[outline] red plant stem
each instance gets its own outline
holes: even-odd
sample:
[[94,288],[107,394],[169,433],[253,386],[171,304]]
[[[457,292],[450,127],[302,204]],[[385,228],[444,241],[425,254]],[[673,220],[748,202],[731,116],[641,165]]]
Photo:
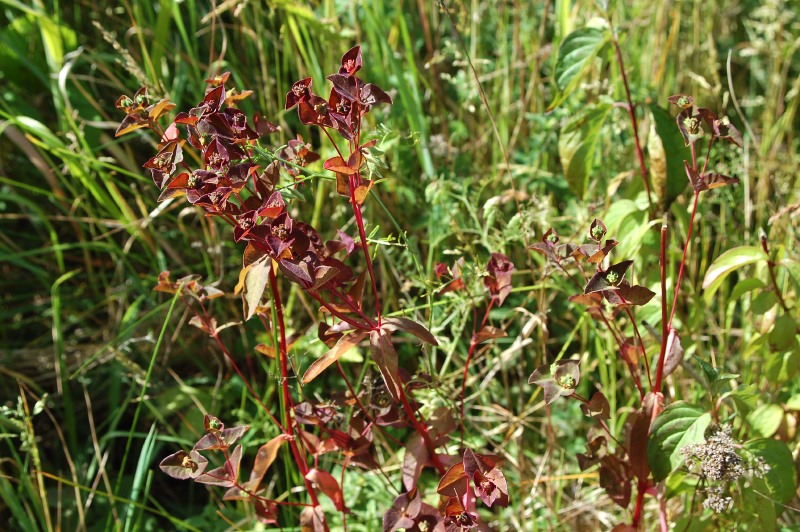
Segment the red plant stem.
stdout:
[[[677,301],[679,296],[683,274],[685,269],[686,259],[689,247],[690,247],[693,225],[696,214],[700,191],[695,190],[692,211],[688,228],[686,241],[684,246],[683,253],[678,276],[675,286],[675,291],[670,316],[668,322],[668,329],[672,329],[672,324],[677,306]],[[663,337],[661,341],[665,341]]]
[[202,312],[202,317],[186,298],[184,293],[181,293],[181,297],[184,303],[212,332],[211,336],[217,343],[223,354],[241,379],[244,384],[253,398],[270,418],[279,426],[281,426],[280,422],[271,412],[262,401],[260,397],[252,387],[249,381],[244,375],[225,345],[220,338],[218,333],[215,329],[211,327],[211,321],[203,302],[199,301],[200,308]]
[[281,385],[285,408],[285,430],[288,436],[294,436],[292,424],[291,410],[293,405],[288,385],[288,362],[287,347],[285,335],[285,325],[283,317],[283,310],[274,269],[269,268],[269,279],[273,302],[276,313],[279,330],[279,357],[281,377]]
[[630,362],[626,355],[624,357],[623,351],[625,343],[622,339],[617,337],[614,333],[614,330],[611,323],[606,317],[602,310],[599,314],[609,331],[611,331],[614,335],[618,345],[620,357],[625,362],[640,395],[640,399],[644,400],[644,392],[641,385],[641,380],[635,367]]
[[715,137],[712,136],[709,142],[709,143],[703,168],[700,175],[704,175],[706,172],[709,162],[711,151],[715,138]]
[[370,324],[365,324],[353,319],[338,311],[328,302],[325,301],[316,291],[306,290],[306,293],[318,302],[334,316],[358,329],[368,331],[372,330],[374,327]]
[[370,328],[374,328],[374,324],[370,318],[363,311],[350,295],[342,292],[334,287],[330,287],[331,292],[334,296],[339,298],[344,303],[355,313],[359,315],[366,323],[370,324]]
[[762,232],[760,239],[762,249],[767,256],[767,263],[771,281],[775,293],[780,304],[784,311],[788,313],[789,310],[784,300],[780,289],[778,285],[775,270],[775,263],[771,260],[768,245],[766,234]]
[[[474,319],[473,322],[473,329],[468,354],[463,373],[461,392],[461,418],[462,440],[464,439],[464,431],[466,387],[466,383],[468,376],[468,372],[471,360],[473,356],[475,349],[478,344],[477,337],[477,318],[475,306],[473,306]],[[479,329],[483,329],[495,300],[494,299],[490,299],[485,313]]]
[[351,202],[354,212],[359,232],[361,242],[361,246],[363,250],[374,296],[376,308],[377,322],[379,328],[381,325],[381,316],[380,297],[378,292],[370,254],[368,245],[361,211],[361,207],[356,200],[355,193],[356,185],[355,177],[350,176],[349,182],[350,188]]
[[648,382],[652,389],[652,384],[650,367],[645,350],[644,343],[640,334],[635,320],[629,306],[625,304],[625,309],[633,327],[635,336],[636,336],[645,365]]
[[289,444],[296,463],[303,477],[305,485],[314,506],[320,505],[316,493],[310,481],[306,479],[308,471],[308,465],[300,452],[294,432],[292,416],[293,405],[288,382],[288,356],[282,305],[276,276],[273,268],[269,268],[269,279],[273,302],[279,328],[279,350],[281,378],[281,385],[285,414],[285,422],[284,433],[290,437]]
[[637,156],[639,162],[641,174],[649,205],[652,208],[650,193],[649,175],[645,163],[644,156],[639,137],[638,124],[628,82],[620,47],[617,38],[615,31],[613,34],[613,42],[616,53],[617,60],[622,78],[628,105],[627,107],[632,126]]
[[219,337],[218,333],[215,330],[211,337],[215,340],[225,356],[248,390],[250,394],[259,405],[267,414],[278,426],[282,426],[279,420],[276,418],[262,401],[240,369],[229,352],[224,344]]
[[620,448],[625,448],[624,444],[617,439],[611,432],[610,429],[604,420],[600,419],[599,418],[599,423],[601,427],[606,433],[619,447]]
[[659,497],[659,523],[661,532],[668,532],[669,528],[667,519],[666,498],[663,490]]
[[345,164],[348,160],[344,157],[337,144],[332,137],[326,127],[321,127],[321,128],[325,133],[331,143],[339,156],[342,160]]
[[644,503],[644,498],[645,492],[647,485],[647,480],[642,480],[640,479],[637,484],[637,493],[636,506],[634,512],[632,523],[632,526],[638,530],[641,521]]
[[666,294],[666,245],[668,228],[666,222],[661,227],[660,250],[659,256],[660,268],[661,298],[662,327],[660,351],[657,363],[656,378],[651,390],[656,393],[660,392],[663,376],[664,368],[665,364],[668,332],[669,327],[668,320],[668,306]]
[[445,468],[435,451],[435,447],[431,439],[426,426],[418,420],[414,411],[409,402],[404,389],[400,386],[400,398],[406,413],[413,426],[422,439],[427,449],[432,462],[440,475],[445,474]]

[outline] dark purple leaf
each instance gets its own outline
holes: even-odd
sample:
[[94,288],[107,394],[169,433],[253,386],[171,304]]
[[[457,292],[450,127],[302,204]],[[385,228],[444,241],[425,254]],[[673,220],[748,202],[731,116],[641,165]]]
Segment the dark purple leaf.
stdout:
[[308,99],[311,95],[310,88],[312,84],[312,79],[309,77],[294,83],[286,96],[285,108],[286,110],[290,109],[299,103]]
[[607,232],[607,229],[604,223],[600,220],[595,218],[592,223],[590,227],[589,234],[589,238],[596,242],[600,242],[604,238]]
[[418,490],[414,487],[410,492],[402,494],[395,499],[391,508],[386,511],[383,518],[383,532],[393,532],[399,529],[409,529],[415,526],[415,520],[418,516],[422,508],[422,501]]
[[669,103],[676,105],[682,109],[686,109],[691,107],[695,104],[695,100],[692,96],[681,94],[676,94],[668,98]]
[[597,272],[588,282],[583,293],[586,294],[606,290],[615,290],[622,281],[627,270],[633,264],[633,260],[627,260],[610,266],[604,271]]
[[373,106],[379,103],[393,104],[392,100],[390,96],[376,85],[370,83],[363,86],[360,91],[361,101],[364,105]]
[[341,75],[351,76],[357,72],[362,66],[362,52],[360,46],[355,46],[343,55],[341,62],[341,66],[338,73]]
[[615,292],[617,296],[623,299],[626,303],[636,305],[643,305],[650,301],[655,295],[655,293],[647,288],[639,285],[634,285],[632,286],[627,286],[619,287],[617,291]]
[[196,482],[210,485],[214,485],[229,488],[234,486],[238,478],[239,466],[242,453],[242,445],[235,448],[228,458],[223,466],[203,474],[195,478]]
[[197,442],[193,448],[196,451],[223,449],[227,449],[237,441],[250,427],[246,425],[244,426],[239,426],[221,430],[214,430],[205,435]]
[[599,482],[611,499],[618,505],[623,508],[627,508],[630,502],[632,490],[631,483],[633,475],[628,464],[613,456],[604,456],[601,460],[601,465],[599,473]]
[[327,79],[331,81],[334,89],[339,96],[351,102],[355,102],[358,101],[356,90],[357,90],[357,78],[353,76],[348,76],[337,74],[327,76]]
[[597,390],[592,396],[588,404],[581,404],[581,409],[584,414],[590,417],[602,420],[606,420],[610,418],[610,405],[607,399],[603,393]]

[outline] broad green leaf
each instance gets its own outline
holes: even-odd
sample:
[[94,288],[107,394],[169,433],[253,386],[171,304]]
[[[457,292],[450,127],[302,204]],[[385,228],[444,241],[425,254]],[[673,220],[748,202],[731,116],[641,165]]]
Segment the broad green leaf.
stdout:
[[751,427],[758,436],[768,438],[775,434],[782,420],[784,413],[783,408],[776,404],[766,404],[758,407],[748,416],[747,420]]
[[777,518],[775,505],[770,502],[769,487],[765,480],[757,477],[749,481],[745,488],[741,490],[741,499],[735,503],[739,510],[736,530],[743,531],[753,530],[766,532],[775,531]]
[[610,36],[609,32],[589,27],[576,30],[569,34],[560,45],[558,52],[558,57],[555,68],[555,80],[559,93],[548,108],[549,111],[558,106],[573,92],[580,82],[583,75],[592,65],[593,61],[608,42]]
[[752,301],[751,310],[754,315],[761,316],[765,314],[778,304],[778,300],[774,292],[770,291],[763,291],[756,296]]
[[647,458],[655,480],[660,481],[664,479],[672,472],[678,469],[685,461],[680,449],[690,444],[703,442],[705,438],[705,431],[711,421],[711,416],[698,406],[679,401],[670,405],[656,418],[651,427],[650,435],[647,446]]
[[647,145],[651,164],[651,178],[654,191],[663,205],[669,204],[685,190],[689,182],[682,161],[689,155],[674,119],[668,111],[652,103],[650,109],[653,119]]
[[702,286],[704,290],[704,299],[709,302],[718,288],[730,273],[746,265],[767,260],[767,256],[760,247],[752,246],[740,246],[729,250],[720,255],[711,265],[706,272]]
[[733,390],[721,396],[721,399],[731,398],[735,409],[740,416],[745,416],[755,408],[757,404],[759,396],[759,390],[755,384],[752,384],[744,386],[740,386]]
[[600,130],[611,109],[610,104],[601,104],[575,116],[567,122],[560,134],[558,144],[559,155],[564,171],[564,175],[571,190],[580,198],[584,196],[592,169]]
[[770,468],[764,479],[772,497],[779,503],[786,503],[792,498],[797,487],[797,480],[792,455],[786,444],[778,440],[764,438],[753,440],[744,444],[744,448],[754,456],[762,458]]
[[784,313],[776,320],[768,336],[770,344],[777,350],[781,351],[789,349],[794,340],[797,333],[797,324],[792,314]]
[[764,376],[773,384],[781,384],[795,378],[800,371],[800,347],[795,343],[795,348],[784,352],[776,353],[770,353],[764,368]]
[[757,289],[763,288],[766,286],[760,279],[750,278],[743,279],[736,283],[731,294],[731,300],[734,301],[738,300],[744,294]]
[[789,410],[800,411],[800,393],[796,393],[790,397],[790,398],[786,403],[786,408]]

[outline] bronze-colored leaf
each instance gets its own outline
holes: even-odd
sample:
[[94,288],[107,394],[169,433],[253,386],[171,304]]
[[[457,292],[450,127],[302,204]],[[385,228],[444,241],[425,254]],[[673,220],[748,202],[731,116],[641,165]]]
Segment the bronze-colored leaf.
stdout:
[[365,331],[355,331],[341,337],[333,347],[310,365],[303,376],[302,381],[305,385],[310,382],[331,365],[337,361],[366,337],[368,333]]
[[399,330],[414,335],[419,339],[431,345],[435,346],[439,345],[434,336],[422,325],[410,319],[403,317],[390,317],[382,319],[382,329],[389,331],[394,331]]
[[643,305],[649,302],[655,295],[655,293],[647,288],[639,285],[629,286],[619,287],[615,294],[623,299],[626,303],[634,305]]
[[581,409],[584,414],[590,417],[602,420],[606,420],[610,418],[610,405],[607,399],[603,393],[597,390],[592,396],[588,404],[581,404]]
[[398,356],[393,346],[390,335],[383,329],[370,331],[370,348],[371,356],[377,365],[380,371],[387,388],[394,401],[400,401],[403,382],[399,372],[398,361]]
[[503,338],[507,336],[507,332],[494,326],[485,325],[481,330],[476,333],[475,338],[475,342],[479,343],[499,338]]
[[338,482],[331,474],[326,471],[314,468],[306,474],[305,479],[315,483],[319,490],[323,493],[332,501],[336,509],[341,512],[346,510],[343,494]]
[[196,451],[192,451],[188,453],[182,450],[168,456],[161,461],[159,465],[160,469],[168,475],[179,480],[196,478],[202,474],[206,468],[208,460]]
[[440,480],[436,491],[441,495],[461,497],[466,492],[468,485],[463,461],[455,464],[449,468]]

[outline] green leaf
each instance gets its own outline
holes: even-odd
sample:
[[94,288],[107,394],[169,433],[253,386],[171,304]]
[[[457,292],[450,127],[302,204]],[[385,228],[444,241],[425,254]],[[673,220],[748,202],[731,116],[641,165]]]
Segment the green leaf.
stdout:
[[790,397],[790,399],[786,403],[786,409],[796,411],[800,411],[800,393],[796,393]]
[[561,104],[577,87],[582,77],[591,66],[595,58],[609,41],[610,36],[609,32],[589,27],[576,30],[569,34],[560,45],[555,70],[555,80],[559,93],[548,108],[549,111]]
[[710,386],[714,384],[719,376],[719,372],[710,364],[706,362],[696,355],[692,356],[697,362],[700,366]]
[[766,314],[771,309],[778,304],[778,300],[774,292],[770,291],[763,291],[756,296],[752,301],[751,310],[754,315],[759,316]]
[[575,116],[567,122],[560,134],[558,144],[559,155],[567,182],[571,190],[580,198],[584,196],[593,165],[595,152],[599,137],[600,130],[612,107],[608,104],[601,104]]
[[705,438],[705,432],[711,421],[711,416],[698,406],[679,401],[668,406],[656,419],[652,425],[647,447],[647,455],[649,464],[655,480],[660,481],[664,479],[672,472],[678,469],[685,461],[680,449],[690,444],[703,442]]
[[779,503],[786,503],[792,498],[797,487],[797,480],[791,452],[785,443],[778,440],[764,438],[753,440],[744,444],[744,448],[754,456],[762,458],[770,469],[764,477],[771,496]]
[[784,412],[782,407],[776,404],[766,404],[758,407],[748,416],[747,420],[754,432],[759,436],[768,438],[775,434],[783,418]]
[[736,283],[733,289],[731,296],[732,301],[738,300],[744,294],[757,289],[763,288],[766,286],[762,280],[751,278],[743,279]]
[[744,386],[740,386],[733,390],[723,395],[721,399],[731,398],[734,404],[734,407],[740,416],[745,416],[754,409],[756,408],[759,396],[759,392],[757,386],[754,384]]
[[800,348],[795,341],[794,349],[779,353],[771,353],[764,367],[764,376],[773,384],[781,384],[795,378],[800,370]]
[[744,531],[751,530],[763,531],[767,532],[776,530],[776,523],[777,517],[775,504],[772,504],[769,499],[769,488],[765,480],[757,477],[750,480],[749,485],[741,490],[741,500],[735,503],[739,509],[736,530],[740,530]]
[[682,162],[687,156],[687,150],[679,130],[676,125],[675,120],[668,111],[652,103],[649,108],[654,118],[648,139],[648,152],[651,164],[651,177],[653,185],[653,189],[663,204],[668,205],[684,191],[689,182]]
[[793,316],[787,313],[785,313],[776,320],[768,337],[770,343],[774,349],[779,351],[788,350],[791,346],[795,338],[797,331],[797,325]]
[[732,272],[746,265],[767,260],[767,256],[760,247],[752,246],[742,246],[730,249],[718,257],[707,270],[703,282],[702,286],[704,290],[704,299],[709,302],[726,277]]

